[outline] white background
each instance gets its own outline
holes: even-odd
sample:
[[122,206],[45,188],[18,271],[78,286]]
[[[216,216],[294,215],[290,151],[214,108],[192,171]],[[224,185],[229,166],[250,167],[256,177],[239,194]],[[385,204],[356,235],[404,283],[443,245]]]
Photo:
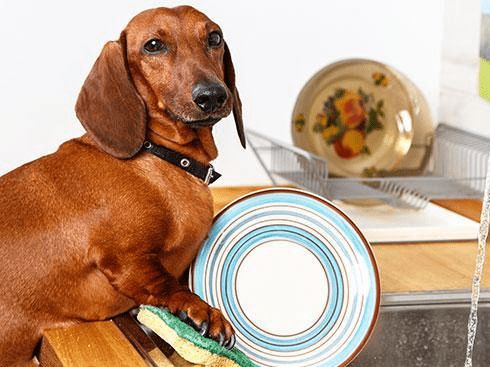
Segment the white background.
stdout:
[[[440,80],[444,15],[444,0],[393,0],[293,1],[186,1],[203,11],[222,26],[235,61],[238,83],[244,105],[245,126],[290,142],[290,116],[296,97],[304,83],[319,69],[335,60],[352,57],[366,57],[388,63],[408,75],[425,93],[433,110],[437,112]],[[144,9],[157,6],[173,6],[183,4],[176,1],[124,0],[98,1],[0,0],[0,175],[21,164],[56,150],[60,143],[83,132],[74,114],[73,107],[80,87],[105,41],[116,38],[132,16]],[[269,183],[250,150],[242,151],[235,133],[233,120],[229,118],[219,123],[214,130],[220,155],[214,166],[225,176],[216,184],[228,185]]]
[[457,127],[462,127],[472,132],[490,137],[490,103],[478,96],[479,57],[480,37],[480,22],[481,14],[479,0],[445,0],[445,11],[442,64],[441,69],[441,88],[439,110],[439,119]]

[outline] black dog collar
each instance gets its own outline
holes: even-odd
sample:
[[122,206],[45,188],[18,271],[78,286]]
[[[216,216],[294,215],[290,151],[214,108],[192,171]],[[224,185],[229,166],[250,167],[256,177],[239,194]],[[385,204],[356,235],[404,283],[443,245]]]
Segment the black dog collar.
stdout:
[[202,180],[206,185],[215,182],[221,175],[220,173],[216,172],[211,164],[205,165],[190,157],[188,157],[182,154],[159,145],[157,145],[149,141],[144,141],[143,147],[145,150],[170,163],[177,166]]

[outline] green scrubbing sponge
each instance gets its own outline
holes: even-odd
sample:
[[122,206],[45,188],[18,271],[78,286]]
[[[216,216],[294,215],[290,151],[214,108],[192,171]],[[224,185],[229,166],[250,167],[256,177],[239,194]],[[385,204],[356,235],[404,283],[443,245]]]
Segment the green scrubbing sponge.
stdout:
[[140,322],[151,329],[169,344],[170,344],[179,355],[191,363],[207,366],[218,367],[257,367],[254,363],[249,360],[243,353],[236,348],[229,350],[224,347],[219,345],[216,341],[202,336],[194,329],[169,312],[165,310],[152,306],[141,306],[137,317]]

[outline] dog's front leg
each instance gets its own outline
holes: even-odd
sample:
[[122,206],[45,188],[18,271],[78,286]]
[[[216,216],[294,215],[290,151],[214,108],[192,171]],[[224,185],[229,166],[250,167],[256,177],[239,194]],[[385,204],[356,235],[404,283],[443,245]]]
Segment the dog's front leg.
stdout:
[[97,265],[98,269],[103,272],[110,282],[119,292],[132,299],[138,304],[147,304],[166,307],[171,312],[194,327],[203,335],[209,336],[228,348],[232,347],[235,342],[234,332],[230,323],[226,320],[218,309],[211,307],[182,284],[164,268],[157,254],[147,253],[135,253],[122,255],[110,254],[91,248],[90,255]]

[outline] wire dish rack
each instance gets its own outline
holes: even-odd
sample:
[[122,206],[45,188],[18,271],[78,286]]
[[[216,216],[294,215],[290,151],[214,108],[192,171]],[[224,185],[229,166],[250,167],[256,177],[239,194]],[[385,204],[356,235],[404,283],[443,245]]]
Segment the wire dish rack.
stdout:
[[480,199],[483,195],[486,173],[487,160],[490,153],[490,139],[466,132],[441,123],[436,129],[431,149],[431,158],[425,169],[420,171],[420,175],[346,178],[340,177],[329,177],[327,160],[297,147],[281,142],[252,130],[247,130],[247,141],[274,185],[287,183],[296,185],[332,200],[373,200],[382,201],[396,207],[410,207],[416,209],[423,209],[431,199],[454,199],[471,198]]

